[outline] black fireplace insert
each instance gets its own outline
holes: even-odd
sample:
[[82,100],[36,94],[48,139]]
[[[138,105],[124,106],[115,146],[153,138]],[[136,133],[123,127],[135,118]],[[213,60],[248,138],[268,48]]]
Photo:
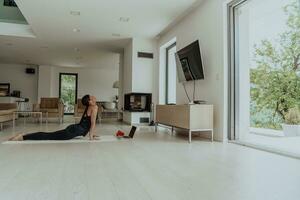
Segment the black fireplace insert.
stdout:
[[125,94],[124,105],[124,109],[125,111],[136,112],[151,112],[151,111],[152,93],[130,93],[129,94]]

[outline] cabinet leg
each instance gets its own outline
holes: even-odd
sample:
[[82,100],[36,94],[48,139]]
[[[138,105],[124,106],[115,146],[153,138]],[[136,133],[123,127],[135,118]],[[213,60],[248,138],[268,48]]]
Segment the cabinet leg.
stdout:
[[[13,113],[13,131],[15,127],[15,113]],[[3,127],[3,126],[2,122],[1,125],[1,131]]]
[[158,124],[156,122],[155,124],[155,132],[157,132],[157,128]]
[[211,134],[211,142],[215,141],[214,140],[214,131],[212,129]]
[[172,127],[171,130],[172,136],[174,132],[174,127]]
[[189,143],[191,143],[192,139],[192,132],[193,131],[189,130]]

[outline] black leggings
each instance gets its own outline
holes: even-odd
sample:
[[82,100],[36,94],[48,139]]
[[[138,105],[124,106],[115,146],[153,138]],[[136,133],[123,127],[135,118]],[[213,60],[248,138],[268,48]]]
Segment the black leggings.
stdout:
[[68,128],[61,130],[60,130],[53,132],[38,132],[24,135],[23,138],[23,140],[69,140],[74,138],[78,136],[85,136],[87,133],[89,129],[81,126],[82,125],[76,124],[66,127]]

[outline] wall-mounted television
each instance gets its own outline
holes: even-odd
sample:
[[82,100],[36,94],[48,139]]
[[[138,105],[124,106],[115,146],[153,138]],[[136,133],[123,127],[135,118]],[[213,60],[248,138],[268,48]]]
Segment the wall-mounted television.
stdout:
[[13,7],[17,7],[17,5],[14,0],[4,0],[3,5],[6,6]]
[[204,74],[202,61],[199,43],[199,41],[198,40],[184,48],[180,50],[176,53],[176,61],[178,77],[179,82],[183,82],[197,80],[204,79]]

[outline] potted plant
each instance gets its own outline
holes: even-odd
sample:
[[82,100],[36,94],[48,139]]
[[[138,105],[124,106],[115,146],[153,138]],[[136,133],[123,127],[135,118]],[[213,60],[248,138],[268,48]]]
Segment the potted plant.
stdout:
[[293,108],[289,110],[285,116],[285,123],[281,126],[283,126],[283,129],[284,135],[288,137],[293,136],[300,136],[300,109],[298,108]]

